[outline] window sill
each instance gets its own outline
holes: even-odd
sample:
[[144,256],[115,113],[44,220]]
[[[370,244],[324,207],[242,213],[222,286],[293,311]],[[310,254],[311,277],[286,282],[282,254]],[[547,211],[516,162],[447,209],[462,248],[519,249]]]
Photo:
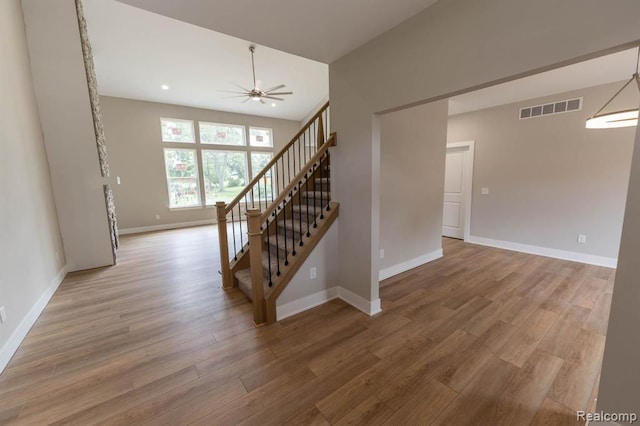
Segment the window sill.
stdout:
[[169,211],[174,211],[191,210],[202,209],[203,207],[202,205],[198,205],[198,206],[179,207],[169,207]]

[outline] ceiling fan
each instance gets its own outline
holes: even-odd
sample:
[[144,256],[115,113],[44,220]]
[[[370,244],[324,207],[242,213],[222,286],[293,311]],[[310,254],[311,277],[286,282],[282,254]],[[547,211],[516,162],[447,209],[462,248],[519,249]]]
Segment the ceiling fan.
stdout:
[[294,92],[277,92],[277,90],[287,87],[283,84],[281,84],[266,90],[259,89],[256,82],[254,58],[255,46],[251,45],[249,48],[251,55],[253,79],[253,89],[249,90],[235,83],[232,83],[243,91],[241,92],[220,90],[223,92],[238,94],[230,97],[247,97],[242,103],[252,100],[258,102],[265,103],[264,99],[283,101],[284,99],[275,96],[290,95]]

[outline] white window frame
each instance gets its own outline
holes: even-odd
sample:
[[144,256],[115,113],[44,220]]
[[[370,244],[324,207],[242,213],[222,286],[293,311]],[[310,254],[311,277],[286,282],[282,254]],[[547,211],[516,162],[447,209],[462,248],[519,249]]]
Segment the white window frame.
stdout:
[[[190,209],[213,208],[216,204],[207,204],[203,169],[203,151],[209,151],[240,152],[245,154],[245,184],[249,183],[255,174],[252,167],[251,156],[252,152],[270,154],[272,159],[276,155],[275,146],[276,143],[273,128],[255,126],[240,124],[224,123],[202,120],[192,120],[167,117],[160,117],[161,144],[163,151],[163,162],[165,162],[165,179],[167,186],[167,191],[168,197],[167,201],[169,210],[185,210]],[[187,150],[196,152],[196,162],[198,197],[199,204],[187,207],[171,207],[171,196],[168,172],[164,152],[165,149],[172,150]],[[201,141],[200,127],[202,123],[227,127],[235,127],[243,129],[243,145],[233,145],[219,144]],[[162,133],[162,120],[181,122],[191,122],[195,142],[177,141],[164,141]],[[271,142],[271,147],[255,146],[250,144],[250,129],[267,130],[270,132]],[[185,144],[190,145],[185,148]]]
[[[230,124],[216,122],[202,121],[198,121],[198,129],[197,136],[198,140],[201,145],[213,146],[236,147],[243,147],[243,148],[248,146],[247,141],[247,129],[246,125]],[[238,145],[225,144],[221,144],[212,142],[202,142],[201,128],[202,124],[224,127],[235,128],[241,129],[242,137],[242,144]]]
[[[249,164],[250,158],[249,152],[245,150],[213,149],[203,147],[200,152],[201,152],[201,163],[203,171],[202,176],[203,174],[202,184],[205,185],[204,172],[204,153],[207,152],[220,153],[243,154],[245,159],[245,185],[249,183],[251,180],[249,173],[250,168]],[[206,189],[203,190],[204,195],[203,204],[208,207],[215,206],[216,201],[214,199],[212,203],[208,203],[206,197]]]
[[[202,208],[202,194],[199,162],[199,154],[197,149],[193,148],[163,147],[163,160],[165,164],[165,175],[167,186],[168,202],[170,210],[180,210]],[[195,179],[196,185],[197,203],[189,206],[171,206],[171,186],[170,179],[178,179],[169,176],[169,170],[166,161],[166,151],[191,151],[195,154],[194,158],[196,177],[187,179]]]
[[[260,149],[269,149],[273,150],[274,146],[273,129],[271,128],[260,127],[254,126],[249,126],[248,134],[248,141],[247,145],[255,149],[255,148]],[[270,142],[271,140],[271,145],[269,146],[251,145],[251,130],[256,130],[265,131],[265,130],[269,132]]]
[[[195,144],[198,137],[196,133],[195,125],[193,120],[183,119],[164,117],[160,117],[160,123],[161,141],[164,143],[188,144]],[[189,141],[170,141],[164,140],[164,135],[162,131],[162,125],[164,120],[169,121],[186,123],[190,124],[192,136],[193,136],[193,140]]]

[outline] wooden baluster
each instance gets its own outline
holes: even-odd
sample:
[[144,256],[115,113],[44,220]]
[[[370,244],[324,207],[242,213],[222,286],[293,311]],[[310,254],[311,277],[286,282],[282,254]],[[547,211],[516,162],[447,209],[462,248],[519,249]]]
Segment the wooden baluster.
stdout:
[[254,322],[257,326],[266,323],[262,262],[262,240],[261,223],[260,219],[261,213],[259,209],[247,209],[246,213],[248,224],[249,247],[251,278],[252,283],[253,301]]
[[317,136],[317,150],[319,150],[322,145],[323,145],[325,141],[324,132],[324,128],[322,114],[318,117],[319,123],[318,121]]
[[226,207],[226,203],[222,201],[216,202],[217,219],[219,238],[222,277],[223,289],[228,290],[233,287],[233,280],[231,272],[229,260],[227,228]]

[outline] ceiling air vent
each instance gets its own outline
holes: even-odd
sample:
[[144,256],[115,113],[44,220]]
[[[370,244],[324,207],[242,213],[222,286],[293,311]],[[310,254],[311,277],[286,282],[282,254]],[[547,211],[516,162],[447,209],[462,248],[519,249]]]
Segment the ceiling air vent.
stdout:
[[574,99],[567,100],[551,103],[521,108],[519,118],[521,119],[526,119],[543,116],[551,115],[568,112],[581,110],[582,106],[582,98],[576,98]]

